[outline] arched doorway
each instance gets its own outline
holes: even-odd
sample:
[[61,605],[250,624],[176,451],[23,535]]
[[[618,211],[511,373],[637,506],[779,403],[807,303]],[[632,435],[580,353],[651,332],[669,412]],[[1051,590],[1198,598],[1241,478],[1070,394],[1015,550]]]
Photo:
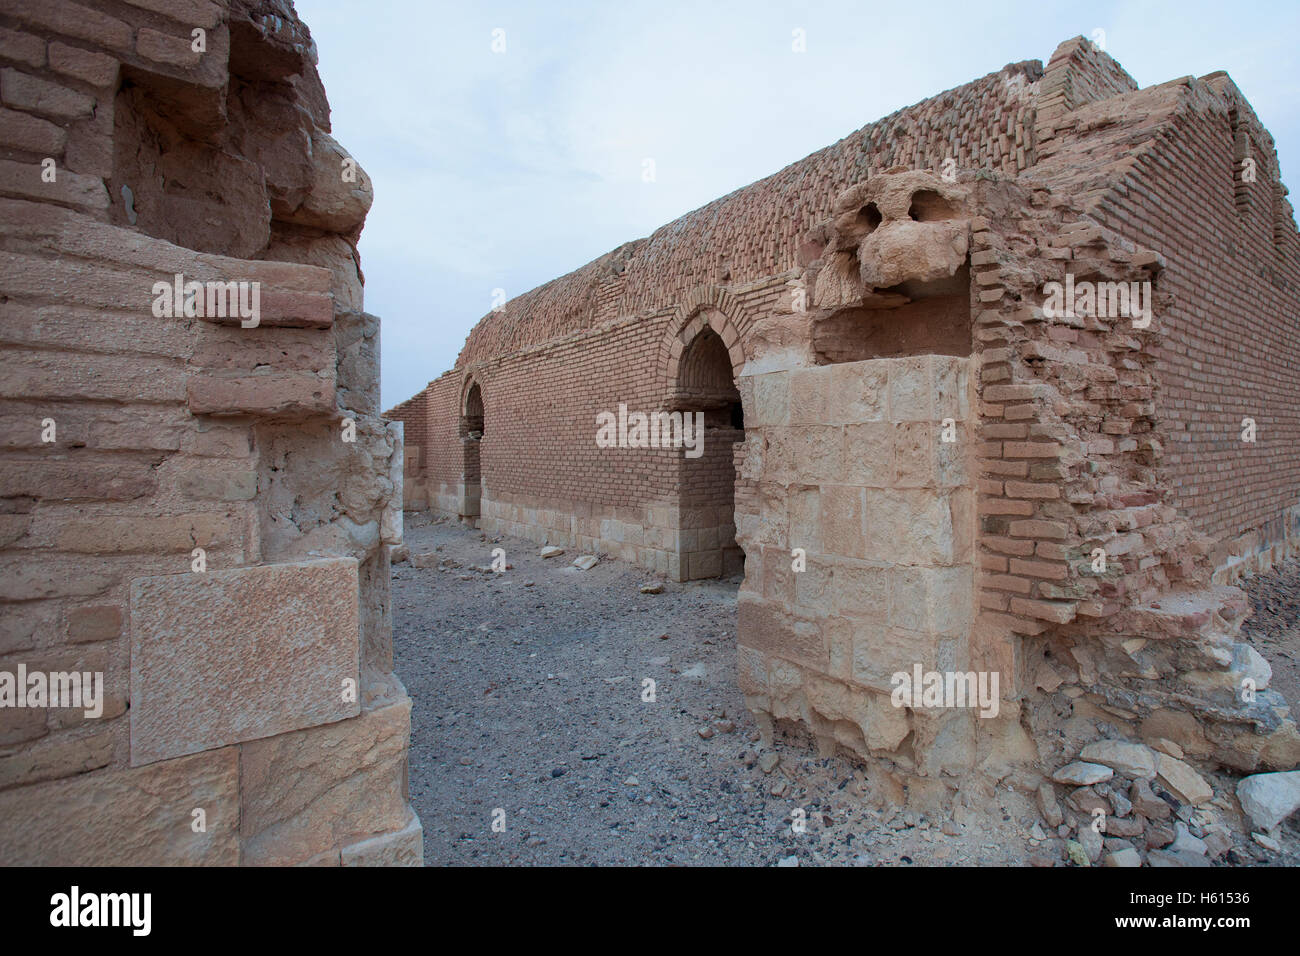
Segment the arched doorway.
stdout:
[[479,383],[472,381],[465,397],[459,424],[459,433],[462,450],[462,467],[459,514],[462,521],[476,528],[481,510],[482,491],[481,443],[484,436],[485,418],[483,397]]
[[704,425],[698,455],[687,451],[680,460],[678,486],[679,512],[678,551],[680,580],[728,577],[744,570],[744,552],[736,543],[735,512],[735,444],[745,439],[741,397],[735,381],[731,355],[720,334],[710,325],[704,325],[690,341],[681,357],[672,394],[673,409]]

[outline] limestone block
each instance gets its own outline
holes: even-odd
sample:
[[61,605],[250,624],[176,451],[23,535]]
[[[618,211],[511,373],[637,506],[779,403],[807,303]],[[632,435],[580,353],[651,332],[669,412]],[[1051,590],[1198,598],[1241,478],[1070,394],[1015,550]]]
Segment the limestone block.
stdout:
[[936,355],[931,357],[934,389],[934,413],[936,420],[941,421],[946,418],[952,418],[956,422],[969,421],[971,414],[970,399],[971,363],[969,359]]
[[0,187],[9,193],[15,193],[36,199],[47,199],[75,205],[92,213],[107,208],[109,204],[109,197],[101,179],[97,177],[63,170],[53,184],[44,184],[40,177],[41,167],[35,164],[25,164],[5,160],[0,162]]
[[358,569],[355,559],[345,558],[138,579],[131,587],[131,764],[136,765],[343,719],[358,713],[357,697],[344,701],[344,680],[359,681]]
[[894,446],[895,426],[886,422],[848,425],[844,429],[844,480],[852,484],[875,488],[891,487],[895,479]]
[[[236,748],[226,748],[128,770],[95,772],[0,793],[0,861],[7,865],[71,866],[236,865],[239,861],[239,760]],[[195,832],[193,810],[203,809],[207,832]]]
[[955,441],[943,441],[944,433],[941,426],[935,426],[940,439],[936,447],[936,483],[943,488],[968,487],[973,484],[971,477],[972,471],[970,462],[972,449],[971,434],[960,426],[955,429]]
[[394,703],[364,712],[353,719],[242,744],[241,826],[245,865],[284,865],[308,859],[324,851],[402,829],[410,823],[406,794],[406,756],[410,726],[410,699],[405,697]]
[[801,548],[810,553],[822,551],[820,492],[815,488],[792,488],[787,497],[789,543],[791,548]]
[[404,527],[403,518],[404,439],[404,422],[388,422],[387,429],[394,449],[389,461],[389,478],[393,486],[393,494],[383,508],[380,526],[381,539],[384,544],[397,545],[402,544]]
[[421,824],[415,813],[411,812],[408,824],[399,831],[357,842],[342,849],[341,862],[343,866],[423,866],[423,833]]
[[952,276],[965,260],[969,245],[969,231],[965,222],[891,222],[884,225],[866,237],[859,246],[860,276],[864,287],[880,289],[890,288],[908,280],[931,281]]
[[841,424],[883,421],[886,412],[888,385],[888,364],[877,361],[858,362],[837,364],[831,367],[831,381],[829,399],[829,421]]
[[[821,520],[823,546],[828,554],[856,558],[865,558],[867,554],[866,535],[864,531],[864,518],[866,514],[866,492],[861,488],[831,485],[823,487],[821,494],[822,515]],[[889,553],[886,549],[874,553]]]
[[821,268],[818,272],[813,292],[814,307],[820,309],[829,309],[862,304],[863,290],[856,276],[845,276],[835,265]]
[[953,567],[931,568],[904,566],[890,570],[889,622],[895,627],[938,634],[963,634],[969,629],[974,601],[973,570],[969,567]]
[[889,379],[889,419],[896,422],[934,420],[935,397],[933,380],[931,374],[931,356],[924,355],[891,360],[888,367]]
[[794,369],[789,374],[789,425],[815,425],[830,422],[828,414],[830,377],[828,369],[817,368],[815,369]]
[[891,675],[897,672],[911,673],[915,664],[920,663],[925,671],[937,669],[939,653],[935,637],[928,633],[897,629],[878,621],[854,621],[852,673],[854,681],[868,685],[888,688]]
[[903,422],[895,425],[894,448],[894,476],[891,486],[896,487],[933,487],[937,482],[938,457],[941,435],[939,425],[929,422]]
[[335,408],[335,384],[332,377],[306,372],[269,375],[228,375],[213,373],[197,373],[187,381],[187,400],[190,410],[195,414],[229,415],[240,414],[294,418],[332,414]]
[[915,564],[931,566],[954,564],[956,555],[952,512],[945,497],[925,489],[866,489],[866,554],[887,555],[897,564]]
[[830,587],[832,578],[831,567],[819,560],[809,559],[804,571],[794,574],[795,594],[795,603],[817,617],[825,617],[829,610]]
[[373,187],[369,177],[358,164],[350,164],[355,171],[355,179],[347,182],[341,174],[348,155],[330,135],[315,129],[312,136],[313,178],[311,188],[304,203],[292,213],[280,217],[289,221],[321,229],[325,231],[345,234],[362,223],[373,201]]
[[785,372],[775,372],[756,376],[749,380],[753,382],[754,402],[753,406],[754,412],[752,424],[747,420],[748,427],[782,426],[787,424],[789,416],[789,395],[790,375]]
[[799,441],[795,451],[796,461],[802,465],[802,478],[816,482],[840,481],[843,471],[843,441],[841,429],[835,426],[809,426],[799,431],[795,431]]
[[803,438],[802,429],[794,427],[772,426],[764,430],[766,441],[766,449],[762,461],[764,467],[760,477],[768,480],[781,482],[794,480],[800,477],[803,471]]
[[721,552],[716,550],[696,552],[689,555],[689,580],[701,580],[720,576],[722,572],[722,557]]
[[833,607],[836,614],[848,616],[883,619],[888,613],[889,603],[889,574],[887,569],[844,565],[837,565],[834,570],[831,587]]
[[737,667],[738,681],[744,694],[757,694],[764,693],[767,688],[767,658],[763,653],[753,648],[741,645],[737,646]]
[[743,593],[738,600],[738,633],[745,646],[764,654],[808,663],[825,669],[828,665],[820,633],[817,629],[797,626],[798,622],[790,618],[781,604],[754,598]]

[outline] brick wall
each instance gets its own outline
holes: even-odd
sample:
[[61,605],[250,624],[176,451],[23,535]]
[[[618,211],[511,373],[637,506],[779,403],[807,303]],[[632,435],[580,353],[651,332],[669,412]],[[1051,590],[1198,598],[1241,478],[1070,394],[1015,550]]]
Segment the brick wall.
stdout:
[[[1215,541],[1214,564],[1227,571],[1267,565],[1291,546],[1296,533],[1295,509],[1300,500],[1300,370],[1300,310],[1295,301],[1300,282],[1300,247],[1290,204],[1282,198],[1273,142],[1235,86],[1221,73],[1198,80],[1181,80],[1096,103],[1068,116],[1044,144],[1043,179],[1084,197],[1088,213],[1120,234],[1160,253],[1165,265],[1160,284],[1169,297],[1156,350],[1163,479],[1174,505]],[[1255,420],[1259,437],[1254,444],[1241,441],[1244,417]],[[1255,183],[1243,182],[1242,158],[1254,160]]]

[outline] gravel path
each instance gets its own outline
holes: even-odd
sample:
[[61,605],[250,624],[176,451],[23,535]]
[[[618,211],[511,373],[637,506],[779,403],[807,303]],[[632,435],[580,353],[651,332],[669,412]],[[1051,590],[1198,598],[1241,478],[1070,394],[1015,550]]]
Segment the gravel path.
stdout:
[[[445,568],[393,567],[396,667],[414,701],[410,769],[412,799],[423,821],[427,864],[709,864],[772,865],[783,859],[865,865],[1021,860],[1034,851],[1023,836],[1037,816],[1018,794],[1006,793],[1005,834],[981,825],[955,837],[941,832],[941,824],[909,812],[875,812],[864,806],[862,773],[842,758],[819,759],[809,740],[783,739],[779,766],[765,774],[755,726],[744,708],[734,672],[737,580],[663,584],[663,594],[641,594],[638,586],[656,579],[640,569],[609,560],[584,573],[570,566],[574,553],[543,560],[531,542],[507,538],[497,544],[451,521],[413,526],[409,515],[406,540],[412,554],[437,551]],[[498,545],[514,568],[500,575],[473,570],[489,564]],[[641,701],[644,678],[655,680],[655,702]],[[504,809],[505,833],[491,831],[495,808]],[[795,809],[805,813],[806,831],[794,833]]]
[[[735,681],[735,613],[739,580],[662,584],[662,594],[643,594],[640,585],[657,580],[643,570],[609,559],[584,572],[571,566],[575,552],[542,560],[537,544],[512,538],[490,540],[455,522],[408,514],[406,541],[412,556],[433,552],[443,566],[393,568],[395,666],[414,702],[410,754],[410,797],[424,824],[425,858],[428,865],[543,865],[640,864],[663,865],[922,865],[1051,863],[1062,855],[1063,842],[1044,832],[1036,807],[1022,794],[999,788],[993,799],[957,808],[953,819],[931,820],[910,811],[869,807],[862,772],[844,758],[819,759],[809,738],[786,736],[766,758]],[[1292,566],[1288,585],[1264,602],[1288,623],[1293,657],[1300,568]],[[498,575],[486,569],[495,547],[502,547],[512,568]],[[1261,650],[1274,664],[1276,685],[1283,679],[1279,646]],[[642,701],[644,679],[654,680],[655,701]],[[505,829],[493,832],[494,811],[499,810]],[[1292,822],[1288,842],[1294,844],[1300,826]],[[800,810],[806,827],[794,832]]]

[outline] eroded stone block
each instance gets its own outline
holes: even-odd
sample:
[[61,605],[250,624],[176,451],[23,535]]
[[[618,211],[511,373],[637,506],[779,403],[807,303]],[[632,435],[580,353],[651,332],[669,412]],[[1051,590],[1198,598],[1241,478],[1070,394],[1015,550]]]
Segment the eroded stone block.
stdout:
[[418,818],[412,811],[408,823],[402,830],[360,841],[342,849],[341,860],[343,866],[423,866],[423,830]]
[[363,712],[354,719],[243,744],[241,830],[244,842],[243,863],[255,865],[286,865],[378,835],[389,834],[407,826],[409,810],[406,799],[406,754],[410,728],[410,699],[404,697],[396,703]]
[[[236,748],[225,748],[133,769],[98,772],[0,792],[0,863],[7,865],[71,866],[236,865],[239,861],[239,760]],[[202,809],[206,832],[195,832],[193,811]]]
[[355,559],[345,558],[137,579],[131,589],[131,763],[136,765],[339,720],[358,714],[357,692],[345,699],[344,680],[359,681],[358,571]]

